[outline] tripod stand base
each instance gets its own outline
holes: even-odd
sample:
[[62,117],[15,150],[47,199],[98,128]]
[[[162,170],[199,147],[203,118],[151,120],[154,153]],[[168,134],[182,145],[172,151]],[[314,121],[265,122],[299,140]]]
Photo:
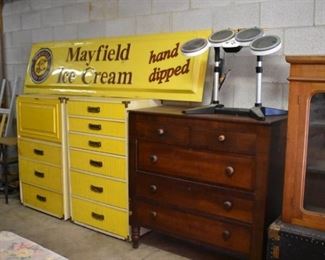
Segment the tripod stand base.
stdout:
[[192,108],[184,110],[183,113],[188,114],[225,114],[229,115],[248,116],[253,118],[257,120],[265,120],[266,116],[286,115],[288,111],[279,109],[260,106],[255,106],[249,109],[245,108],[236,108],[224,107],[223,105],[219,104],[211,104],[211,105],[199,107]]

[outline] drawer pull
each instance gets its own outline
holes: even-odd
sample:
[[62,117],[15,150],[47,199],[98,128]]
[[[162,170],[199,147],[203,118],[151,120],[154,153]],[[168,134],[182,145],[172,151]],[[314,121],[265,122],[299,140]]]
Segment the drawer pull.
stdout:
[[89,162],[90,165],[95,167],[99,168],[103,167],[103,163],[101,161],[97,161],[90,159]]
[[229,177],[233,176],[234,172],[234,168],[231,166],[227,166],[225,169],[225,174]]
[[234,204],[230,201],[224,201],[223,206],[225,210],[230,211],[232,209],[233,205]]
[[230,239],[231,235],[231,232],[228,230],[224,230],[222,234],[222,236],[225,241]]
[[224,142],[226,139],[225,135],[222,134],[218,136],[218,141],[220,142]]
[[91,113],[100,113],[100,107],[96,107],[88,106],[87,109],[88,112]]
[[89,146],[92,147],[100,148],[101,146],[101,142],[99,141],[93,141],[89,140],[88,143]]
[[36,171],[35,169],[34,174],[35,176],[40,178],[44,178],[45,174],[42,172]]
[[43,150],[35,149],[33,150],[34,154],[42,156],[44,155],[44,151]]
[[150,155],[150,157],[149,158],[152,163],[156,163],[158,161],[158,157],[155,155]]
[[165,133],[164,129],[161,128],[157,129],[158,136],[159,134],[160,136],[165,134]]
[[42,202],[46,202],[47,201],[46,197],[42,196],[37,194],[36,196],[37,200],[38,200]]
[[96,193],[103,193],[103,187],[93,186],[95,185],[90,185],[90,190]]
[[91,212],[91,217],[95,219],[100,221],[104,221],[105,218],[104,215],[93,212]]
[[156,218],[157,216],[157,212],[155,211],[151,211],[150,214],[152,218]]
[[155,193],[157,190],[157,186],[155,185],[150,185],[150,189],[151,193]]
[[88,126],[89,129],[92,130],[97,130],[98,131],[102,129],[102,126],[99,124],[93,124],[89,123]]

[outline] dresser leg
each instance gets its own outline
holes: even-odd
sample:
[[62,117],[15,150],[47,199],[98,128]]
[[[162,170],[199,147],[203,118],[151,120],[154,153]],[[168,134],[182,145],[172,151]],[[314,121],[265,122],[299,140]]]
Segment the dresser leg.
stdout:
[[136,226],[132,226],[132,244],[133,248],[136,248],[134,249],[138,248],[139,244],[140,232],[140,227]]

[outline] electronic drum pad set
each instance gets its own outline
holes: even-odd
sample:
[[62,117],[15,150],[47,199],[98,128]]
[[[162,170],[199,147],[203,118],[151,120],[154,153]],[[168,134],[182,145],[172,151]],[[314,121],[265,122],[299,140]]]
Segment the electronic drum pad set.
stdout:
[[[200,113],[217,114],[224,114],[247,115],[259,120],[265,120],[265,116],[286,114],[288,111],[279,109],[263,107],[261,100],[261,94],[262,74],[263,70],[262,63],[262,57],[277,52],[281,47],[281,40],[278,36],[270,35],[264,35],[264,31],[260,28],[254,27],[255,28],[244,29],[237,32],[231,29],[227,29],[215,32],[207,39],[199,38],[193,39],[185,43],[181,46],[181,50],[184,55],[190,57],[196,56],[201,54],[208,50],[210,47],[214,47],[215,56],[214,79],[212,102],[210,105],[201,107],[192,108],[182,111],[187,114],[196,114]],[[255,106],[250,109],[240,108],[228,108],[219,103],[218,97],[218,93],[222,83],[220,82],[222,71],[222,60],[220,57],[220,51],[221,47],[225,52],[230,52],[235,53],[240,51],[243,47],[249,47],[252,54],[257,56],[256,75],[256,101]]]

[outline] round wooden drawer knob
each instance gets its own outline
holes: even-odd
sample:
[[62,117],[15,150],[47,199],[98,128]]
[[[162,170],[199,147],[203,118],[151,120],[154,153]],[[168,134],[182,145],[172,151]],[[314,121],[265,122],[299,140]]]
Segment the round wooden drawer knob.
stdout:
[[227,166],[225,169],[225,174],[229,177],[233,176],[234,172],[234,168],[231,166]]
[[232,209],[233,205],[234,204],[230,201],[224,201],[223,206],[225,210],[230,211]]
[[231,235],[230,231],[228,230],[224,230],[222,234],[222,236],[225,241],[230,239]]
[[150,157],[149,158],[152,163],[154,163],[158,161],[158,157],[155,155],[150,155]]
[[151,211],[150,214],[152,218],[156,218],[157,216],[157,212],[155,211]]
[[220,142],[224,142],[226,139],[225,135],[222,134],[218,136],[218,141]]
[[157,190],[157,186],[155,185],[150,185],[150,189],[151,193],[155,193]]
[[158,135],[164,135],[165,134],[165,130],[161,128],[160,127],[157,131]]

